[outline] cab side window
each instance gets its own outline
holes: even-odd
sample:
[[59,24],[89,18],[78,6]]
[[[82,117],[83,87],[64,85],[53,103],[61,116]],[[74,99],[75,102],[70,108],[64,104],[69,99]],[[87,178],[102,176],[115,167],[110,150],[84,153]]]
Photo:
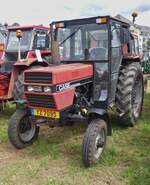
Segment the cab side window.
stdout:
[[113,26],[113,24],[111,29],[112,37],[111,44],[111,48],[112,54],[111,52],[112,57],[111,62],[112,73],[115,72],[119,71],[118,70],[119,65],[120,67],[121,55],[121,46],[120,35],[120,31],[119,27]]
[[44,49],[49,48],[49,37],[47,33],[45,32],[37,32],[34,38],[34,49]]

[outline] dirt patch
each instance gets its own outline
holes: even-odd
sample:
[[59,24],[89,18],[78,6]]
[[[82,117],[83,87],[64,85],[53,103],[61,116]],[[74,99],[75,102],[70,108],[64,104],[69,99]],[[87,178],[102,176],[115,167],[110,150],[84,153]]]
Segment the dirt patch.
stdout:
[[148,93],[150,93],[150,75],[145,75],[146,80],[145,84],[146,82],[145,87],[145,91]]

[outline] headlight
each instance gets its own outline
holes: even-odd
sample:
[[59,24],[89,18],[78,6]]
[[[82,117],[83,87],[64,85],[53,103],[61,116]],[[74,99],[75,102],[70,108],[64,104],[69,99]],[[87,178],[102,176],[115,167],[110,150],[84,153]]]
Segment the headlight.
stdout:
[[34,92],[42,92],[42,87],[40,86],[33,86]]
[[31,92],[31,91],[35,91],[34,90],[33,86],[29,86],[28,85],[27,90]]
[[40,86],[28,86],[27,89],[28,91],[33,92],[42,92],[42,87]]
[[46,87],[43,88],[44,92],[49,93],[51,93],[52,92],[51,87],[46,86]]

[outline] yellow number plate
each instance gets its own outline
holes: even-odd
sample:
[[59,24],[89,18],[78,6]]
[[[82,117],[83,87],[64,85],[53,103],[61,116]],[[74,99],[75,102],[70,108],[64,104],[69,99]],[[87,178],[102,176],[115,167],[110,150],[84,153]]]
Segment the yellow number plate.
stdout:
[[33,113],[34,116],[39,116],[51,118],[58,119],[60,118],[60,113],[56,111],[45,110],[41,109],[34,109],[32,113]]

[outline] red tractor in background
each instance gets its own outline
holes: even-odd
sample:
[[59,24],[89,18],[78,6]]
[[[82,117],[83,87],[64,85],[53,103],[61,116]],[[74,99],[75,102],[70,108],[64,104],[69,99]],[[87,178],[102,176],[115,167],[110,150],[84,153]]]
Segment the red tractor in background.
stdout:
[[3,27],[2,25],[2,28],[0,28],[0,59],[2,56],[4,51],[5,45],[7,34],[7,30],[4,25]]
[[2,56],[0,60],[0,105],[1,109],[4,109],[5,104],[7,101],[15,99],[16,101],[21,98],[20,95],[22,95],[23,91],[23,83],[22,79],[23,75],[23,71],[26,69],[35,67],[40,66],[47,66],[50,59],[51,51],[50,53],[49,44],[49,28],[41,26],[27,26],[25,27],[9,27],[8,30],[8,35],[7,37],[5,49]]
[[36,69],[26,70],[24,73],[24,89],[25,99],[18,101],[19,105],[15,113],[11,117],[8,128],[8,136],[10,141],[16,148],[21,149],[31,144],[37,139],[39,131],[39,127],[44,124],[51,125],[61,125],[66,121],[76,121],[80,119],[86,120],[89,124],[83,140],[82,153],[83,162],[85,166],[90,166],[98,162],[105,148],[107,136],[111,135],[111,121],[109,117],[109,108],[116,108],[122,124],[130,126],[134,126],[141,113],[143,101],[143,75],[140,60],[139,50],[137,46],[137,37],[130,33],[129,24],[109,16],[96,17],[81,19],[56,22],[51,24],[51,48],[53,65],[48,67],[43,67]]

